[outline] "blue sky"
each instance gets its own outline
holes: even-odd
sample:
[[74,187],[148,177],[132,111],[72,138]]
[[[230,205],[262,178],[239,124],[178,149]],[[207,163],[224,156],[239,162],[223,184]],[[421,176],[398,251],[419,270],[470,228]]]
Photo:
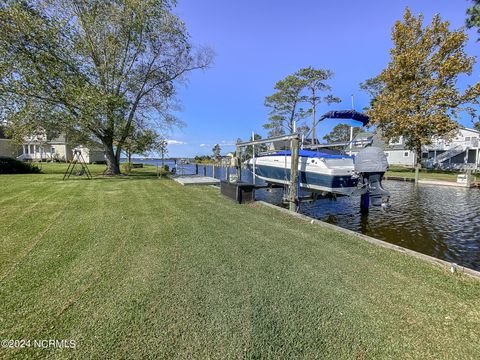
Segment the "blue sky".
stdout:
[[[237,138],[247,139],[253,131],[265,135],[262,125],[268,119],[268,110],[264,106],[264,98],[272,93],[275,82],[303,67],[310,66],[330,69],[336,74],[330,83],[334,94],[342,99],[342,103],[334,105],[336,109],[351,109],[351,95],[354,95],[356,110],[360,110],[368,104],[368,96],[359,89],[359,83],[379,73],[389,61],[389,50],[391,46],[391,29],[395,21],[401,18],[407,5],[414,14],[423,13],[427,22],[436,12],[450,22],[453,29],[464,26],[465,12],[471,1],[465,0],[366,0],[362,1],[344,0],[331,1],[309,0],[288,1],[284,0],[231,1],[219,0],[179,0],[176,12],[185,22],[195,44],[212,46],[216,54],[214,66],[208,71],[189,74],[189,85],[179,88],[179,97],[182,103],[182,110],[178,115],[186,124],[185,128],[175,130],[168,136],[170,140],[169,151],[170,156],[193,156],[199,154],[211,154],[213,145],[219,142],[223,154],[234,149],[232,145]],[[478,56],[480,52],[480,43],[476,43],[476,33],[469,30],[470,40],[466,50],[469,54]],[[329,131],[336,123],[329,119],[317,130],[319,138]],[[472,83],[479,80],[480,64],[477,64],[471,79],[461,79],[461,84]],[[319,113],[334,109],[322,104]],[[467,126],[471,125],[466,118],[462,123]]]

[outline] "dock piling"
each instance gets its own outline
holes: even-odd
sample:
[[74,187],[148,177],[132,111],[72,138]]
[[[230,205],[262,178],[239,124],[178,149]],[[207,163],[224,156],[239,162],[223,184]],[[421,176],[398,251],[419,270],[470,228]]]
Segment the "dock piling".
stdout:
[[238,145],[236,151],[236,161],[237,177],[237,181],[240,182],[241,180],[241,149]]
[[361,214],[368,214],[369,210],[370,200],[370,196],[369,192],[365,192],[367,193],[362,194],[360,200],[360,210]]
[[289,202],[290,200],[289,209],[291,211],[296,211],[298,195],[298,175],[299,153],[299,143],[298,138],[291,138],[291,162],[290,191]]

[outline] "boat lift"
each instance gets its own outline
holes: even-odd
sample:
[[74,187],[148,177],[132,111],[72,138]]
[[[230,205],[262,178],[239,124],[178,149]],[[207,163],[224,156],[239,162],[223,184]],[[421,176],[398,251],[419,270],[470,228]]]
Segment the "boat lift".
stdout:
[[[290,169],[291,173],[288,195],[289,207],[290,211],[297,211],[299,202],[299,180],[298,175],[299,153],[299,147],[312,149],[317,148],[324,147],[325,145],[314,144],[310,145],[304,145],[303,141],[305,137],[296,132],[296,125],[294,122],[294,132],[289,135],[285,135],[264,139],[238,143],[236,145],[236,149],[235,166],[237,170],[237,175],[238,181],[241,181],[241,149],[249,145],[253,147],[253,180],[255,185],[255,178],[256,174],[255,167],[255,145],[280,141],[286,141],[290,140],[291,158],[291,165]],[[315,125],[324,120],[329,118],[334,119],[349,119],[361,122],[363,126],[368,123],[369,119],[365,114],[352,110],[338,110],[336,111],[330,111],[321,116],[316,122]],[[365,202],[362,195],[362,203],[366,205],[368,198]],[[308,200],[314,200],[313,196]],[[310,135],[313,129],[306,136]]]
[[249,146],[253,146],[253,180],[255,186],[255,178],[256,174],[255,167],[255,150],[254,146],[266,143],[270,143],[278,141],[286,141],[290,140],[291,155],[290,180],[289,190],[288,193],[289,209],[294,212],[298,210],[299,198],[299,179],[298,175],[299,155],[299,147],[301,136],[299,133],[295,132],[291,134],[273,137],[265,139],[251,141],[238,143],[236,145],[235,166],[237,170],[237,182],[241,182],[241,158],[242,148]]

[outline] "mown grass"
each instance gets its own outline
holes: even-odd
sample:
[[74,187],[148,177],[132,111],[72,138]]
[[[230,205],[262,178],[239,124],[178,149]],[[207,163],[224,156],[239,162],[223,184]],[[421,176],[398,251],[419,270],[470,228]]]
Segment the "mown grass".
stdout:
[[[208,187],[183,187],[168,179],[156,179],[147,168],[129,177],[61,180],[64,169],[59,165],[44,166],[45,174],[0,176],[0,339],[74,339],[77,349],[0,349],[1,358],[192,358],[204,359],[257,358],[358,358],[416,358],[420,359],[477,358],[480,353],[480,281],[449,273],[444,269],[398,253],[374,246],[357,238],[310,224],[260,205],[238,205],[220,196],[218,190]],[[102,167],[92,167],[92,172],[101,173]]]
[[[456,182],[459,172],[450,171],[444,170],[433,170],[421,169],[419,178],[422,180],[436,180],[449,181]],[[392,176],[406,178],[415,178],[415,170],[409,167],[391,166],[387,172],[385,176]],[[475,182],[480,182],[480,174],[473,174],[473,178]]]

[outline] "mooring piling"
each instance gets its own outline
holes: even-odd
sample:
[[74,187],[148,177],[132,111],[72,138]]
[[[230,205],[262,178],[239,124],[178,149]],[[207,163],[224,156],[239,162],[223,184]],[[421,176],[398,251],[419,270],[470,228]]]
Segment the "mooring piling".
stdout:
[[241,180],[241,147],[237,145],[236,151],[236,155],[235,162],[237,173],[237,181],[240,182]]
[[296,211],[298,195],[298,175],[299,153],[299,143],[298,138],[291,138],[291,169],[290,184],[289,211]]
[[365,192],[367,193],[362,194],[360,198],[360,210],[361,214],[368,214],[369,210],[370,200],[370,194],[369,192]]

